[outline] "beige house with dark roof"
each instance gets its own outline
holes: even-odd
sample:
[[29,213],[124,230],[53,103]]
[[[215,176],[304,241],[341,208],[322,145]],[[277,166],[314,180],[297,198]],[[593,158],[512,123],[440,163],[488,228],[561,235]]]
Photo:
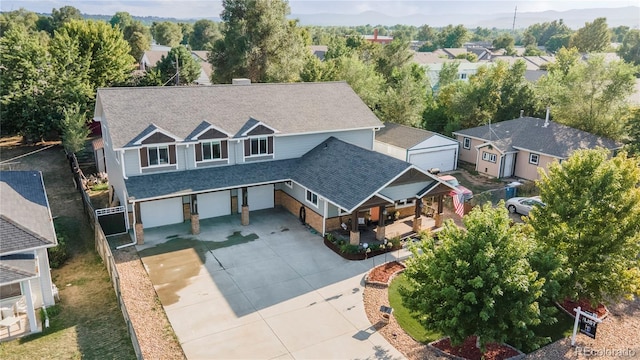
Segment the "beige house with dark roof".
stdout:
[[483,174],[498,178],[507,177],[514,177],[531,180],[535,180],[539,178],[538,169],[546,170],[551,162],[566,160],[574,150],[602,147],[613,151],[619,149],[623,146],[612,140],[547,120],[529,117],[524,117],[515,119],[453,132],[453,134],[461,145],[459,159],[475,165],[475,170]]

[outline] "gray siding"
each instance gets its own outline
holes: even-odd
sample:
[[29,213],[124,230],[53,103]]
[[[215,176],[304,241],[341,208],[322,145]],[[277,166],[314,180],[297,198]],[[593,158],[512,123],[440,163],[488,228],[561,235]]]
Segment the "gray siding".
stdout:
[[333,136],[343,141],[371,150],[373,149],[373,129],[366,129],[364,130],[358,130],[329,133],[308,134],[289,136],[275,137],[274,142],[274,153],[276,160],[294,158],[300,157],[331,136]]
[[135,176],[141,174],[140,166],[139,153],[139,149],[126,149],[124,155],[124,159],[126,176]]
[[108,131],[104,125],[106,123],[101,123],[103,138],[107,171],[110,186],[113,186],[115,195],[120,201],[120,205],[126,205],[127,198],[122,169],[122,164],[115,159],[121,154],[112,150],[111,141]]

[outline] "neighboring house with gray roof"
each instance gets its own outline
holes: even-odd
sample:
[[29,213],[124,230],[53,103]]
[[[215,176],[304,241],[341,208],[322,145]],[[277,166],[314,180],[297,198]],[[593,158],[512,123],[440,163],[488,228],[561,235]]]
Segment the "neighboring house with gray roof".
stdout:
[[391,123],[385,123],[384,127],[377,131],[374,144],[374,150],[379,152],[413,164],[425,171],[433,169],[437,169],[443,172],[455,170],[457,167],[457,161],[459,144],[456,140],[437,133],[403,125]]
[[[240,78],[231,85],[191,87],[107,88],[98,90],[94,118],[101,123],[108,175],[115,197],[129,210],[131,222],[126,225],[133,229],[138,243],[144,238],[144,229],[189,221],[194,225],[202,219],[241,213],[243,223],[248,223],[250,211],[282,206],[297,215],[304,214],[305,221],[321,234],[340,227],[342,219],[374,208],[381,213],[387,208],[410,204],[418,206],[423,196],[444,196],[452,188],[430,174],[409,163],[373,151],[374,133],[383,125],[346,82],[272,84],[252,84]],[[357,222],[355,218],[352,242],[356,236]]]
[[461,145],[459,158],[463,161],[473,164],[478,172],[494,177],[515,177],[531,180],[535,180],[539,178],[538,169],[546,170],[551,162],[566,160],[575,150],[602,147],[613,151],[621,148],[622,144],[608,138],[600,137],[584,131],[543,119],[528,117],[520,118],[453,132]]
[[49,306],[54,304],[53,289],[48,257],[47,249],[57,245],[57,239],[41,173],[37,171],[0,171],[0,307],[14,306],[19,300],[26,304],[27,323],[31,333],[42,331],[35,317],[35,310],[45,305]]

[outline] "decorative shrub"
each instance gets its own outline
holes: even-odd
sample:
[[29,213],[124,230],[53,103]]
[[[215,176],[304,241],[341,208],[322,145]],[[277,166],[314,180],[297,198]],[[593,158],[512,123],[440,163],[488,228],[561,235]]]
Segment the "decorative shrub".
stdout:
[[69,256],[67,252],[66,242],[63,236],[59,233],[57,233],[58,246],[53,247],[48,249],[49,262],[51,268],[58,268],[65,263]]
[[340,246],[340,250],[342,253],[351,254],[356,254],[360,252],[360,247],[357,245],[348,244],[344,244]]

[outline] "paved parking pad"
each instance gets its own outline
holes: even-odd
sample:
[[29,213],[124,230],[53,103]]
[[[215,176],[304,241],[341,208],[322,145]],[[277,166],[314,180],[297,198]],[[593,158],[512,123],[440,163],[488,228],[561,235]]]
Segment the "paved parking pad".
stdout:
[[[251,225],[241,227],[238,215],[201,221],[201,235],[192,237],[184,224],[145,230],[145,245],[138,246],[142,260],[155,286],[166,313],[187,357],[193,359],[399,359],[404,357],[372,328],[365,314],[362,299],[364,274],[379,260],[347,261],[325,247],[321,238],[302,225],[296,217],[284,211],[270,210],[251,213]],[[225,242],[233,233],[252,239]],[[181,241],[192,247],[186,249],[180,245]]]

